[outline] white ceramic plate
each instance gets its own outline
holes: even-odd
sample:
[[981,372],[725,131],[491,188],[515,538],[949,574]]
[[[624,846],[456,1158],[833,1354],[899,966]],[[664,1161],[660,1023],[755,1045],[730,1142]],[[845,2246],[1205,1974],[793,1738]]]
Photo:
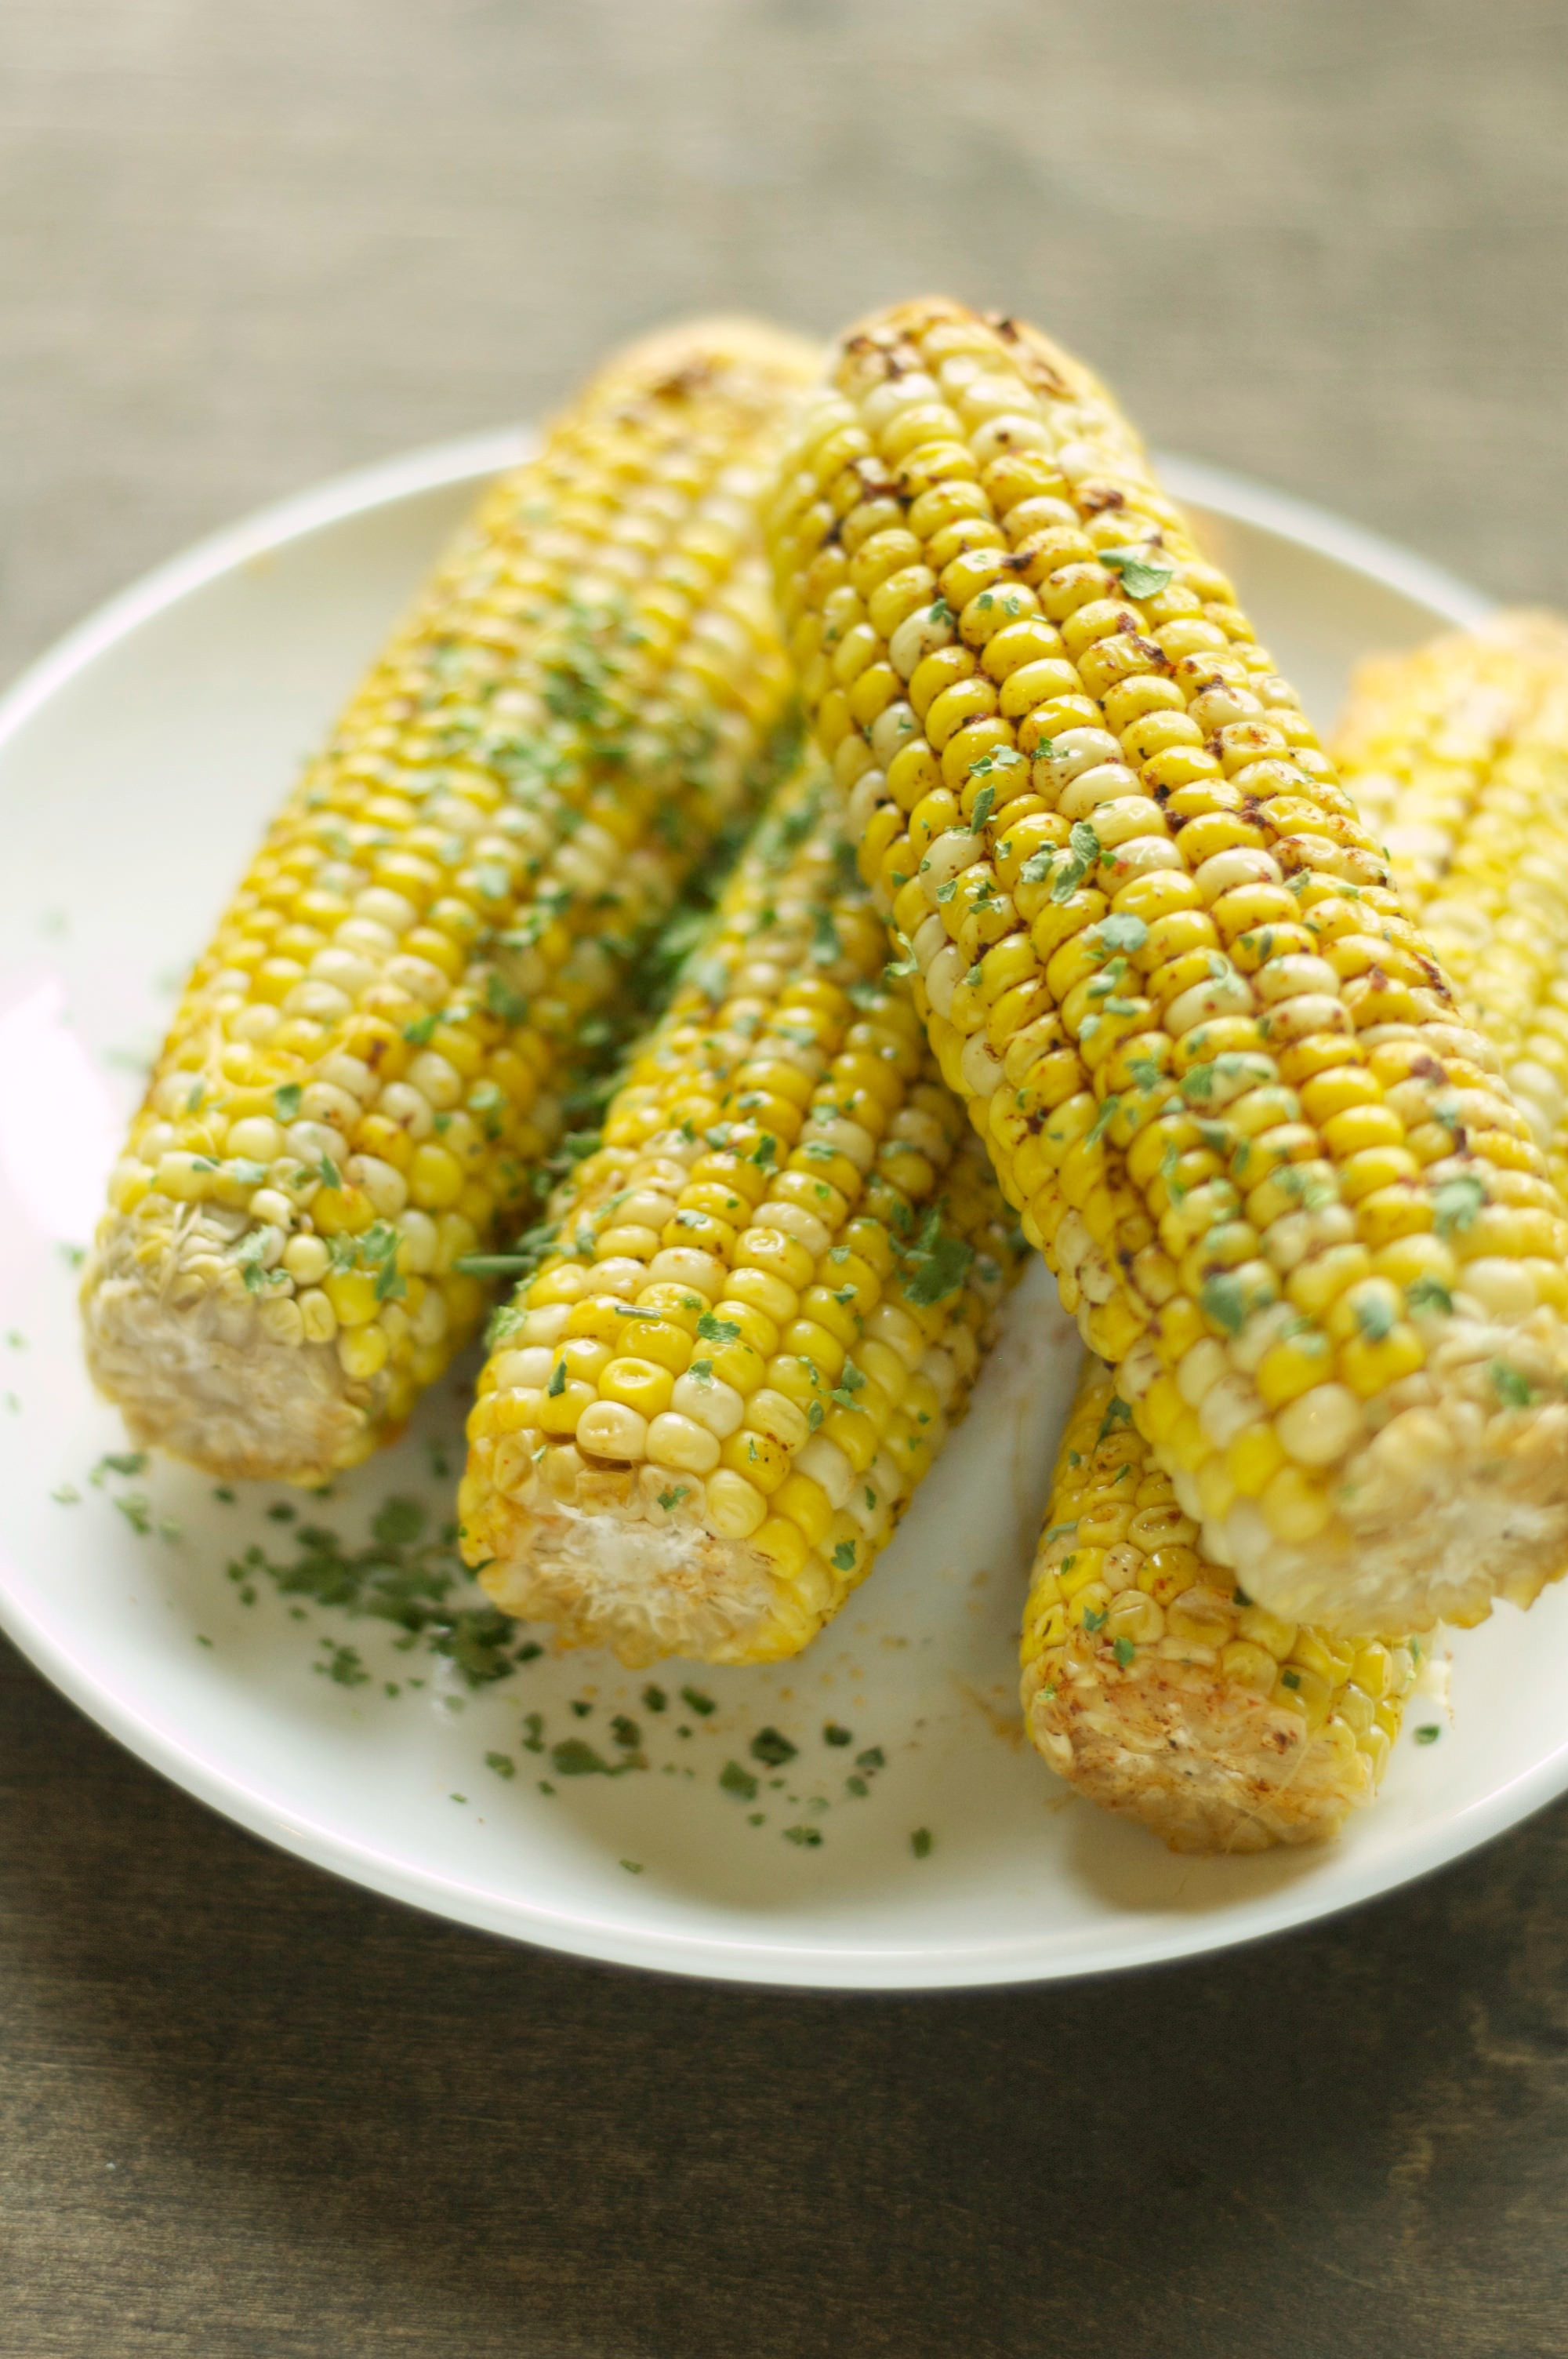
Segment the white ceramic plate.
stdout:
[[[231,1504],[179,1467],[88,1476],[124,1440],[81,1374],[70,1252],[91,1234],[107,1167],[180,968],[199,946],[274,804],[482,477],[518,453],[522,438],[502,434],[411,457],[273,508],[148,579],[60,645],[0,705],[0,1621],[38,1668],[135,1754],[253,1831],[338,1873],[462,1922],[599,1958],[736,1980],[892,1989],[1067,1975],[1192,1954],[1324,1915],[1447,1861],[1524,1816],[1568,1785],[1560,1663],[1568,1588],[1523,1620],[1506,1611],[1458,1648],[1452,1699],[1419,1702],[1379,1801],[1334,1850],[1193,1864],[1066,1797],[1021,1740],[1012,1647],[1022,1582],[1077,1352],[1042,1270],[1022,1288],[970,1415],[870,1583],[806,1659],[773,1670],[662,1670],[663,1712],[641,1701],[647,1681],[593,1654],[537,1658],[482,1691],[384,1626],[284,1598],[264,1574],[249,1604],[225,1570],[250,1545],[288,1557],[287,1495],[258,1487]],[[1406,643],[1484,608],[1461,584],[1349,527],[1206,470],[1173,462],[1170,472],[1320,720],[1330,717],[1357,649]],[[308,1513],[355,1532],[389,1494],[448,1505],[431,1453],[454,1455],[468,1373],[428,1402],[414,1434]],[[646,1770],[560,1775],[557,1744],[619,1763],[615,1715],[637,1721]],[[798,1748],[782,1766],[750,1752],[763,1727]]]

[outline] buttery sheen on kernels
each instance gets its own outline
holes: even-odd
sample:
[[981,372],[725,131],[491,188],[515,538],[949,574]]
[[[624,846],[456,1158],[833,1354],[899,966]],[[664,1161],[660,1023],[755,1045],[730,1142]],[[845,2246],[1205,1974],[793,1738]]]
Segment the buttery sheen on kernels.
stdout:
[[1373,1799],[1415,1677],[1421,1641],[1350,1640],[1283,1621],[1238,1591],[1233,1577],[1203,1558],[1196,1531],[1115,1391],[1109,1371],[1090,1357],[1064,1436],[1023,1622],[1022,1696],[1029,1734],[1044,1756],[1086,1799],[1149,1825],[1179,1852],[1245,1852],[1331,1838],[1352,1809]]
[[600,1147],[579,1164],[554,1201],[544,1260],[496,1325],[474,1412],[459,1511],[463,1549],[493,1600],[511,1614],[554,1622],[568,1641],[611,1645],[631,1665],[672,1653],[721,1663],[776,1658],[799,1651],[865,1575],[961,1409],[1021,1249],[986,1158],[935,1069],[905,988],[884,979],[885,937],[843,840],[841,801],[812,757],[756,832],[664,1016],[646,1038],[609,1111]]
[[1281,1615],[1357,1631],[1479,1619],[1498,1593],[1527,1603],[1568,1559],[1568,1215],[1526,1117],[1391,886],[1388,865],[1218,569],[1204,558],[1125,419],[1088,372],[1031,329],[934,299],[900,307],[847,335],[801,424],[768,514],[784,623],[817,741],[835,766],[865,875],[906,950],[930,1038],[1093,1349],[1108,1360],[1212,1558]]
[[596,379],[531,460],[495,487],[287,802],[190,980],[118,1167],[82,1291],[90,1367],[136,1437],[224,1474],[318,1481],[386,1440],[480,1323],[485,1289],[462,1265],[514,1213],[560,1126],[558,1095],[579,1064],[583,1021],[608,1001],[692,866],[753,791],[789,693],[753,521],[754,498],[810,351],[763,328],[721,321],[675,331],[633,350]]

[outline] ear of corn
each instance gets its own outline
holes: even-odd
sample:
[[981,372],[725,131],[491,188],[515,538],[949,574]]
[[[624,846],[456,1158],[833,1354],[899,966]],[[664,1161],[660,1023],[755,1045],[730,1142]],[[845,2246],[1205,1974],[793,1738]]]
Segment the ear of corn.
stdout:
[[1018,1247],[986,1158],[935,1071],[905,990],[883,980],[884,931],[846,854],[838,798],[814,760],[785,788],[748,849],[665,1016],[644,1040],[608,1112],[600,1147],[579,1164],[554,1201],[541,1265],[496,1322],[474,1412],[460,1513],[464,1549],[493,1600],[510,1613],[553,1622],[568,1641],[609,1644],[631,1665],[673,1653],[716,1662],[758,1661],[797,1652],[864,1576],[961,1408]]
[[413,614],[368,676],[273,828],[189,984],[114,1181],[83,1293],[90,1366],[136,1436],[224,1474],[319,1480],[386,1440],[481,1321],[485,1292],[462,1265],[525,1200],[534,1169],[560,1129],[559,1095],[582,1058],[582,1037],[693,866],[750,794],[788,694],[752,516],[762,470],[811,359],[806,347],[759,327],[718,321],[652,339],[609,367],[556,425],[540,454],[493,488]]
[[777,586],[813,728],[845,794],[863,873],[907,950],[930,1038],[1093,1349],[1108,1360],[1212,1558],[1281,1616],[1356,1631],[1479,1619],[1497,1593],[1526,1603],[1568,1557],[1568,1216],[1528,1124],[1391,886],[1387,864],[1219,571],[1203,557],[1127,423],[1088,373],[1031,330],[933,299],[888,312],[847,337],[800,427],[768,515]]
[[1029,1734],[1045,1759],[1085,1798],[1150,1826],[1179,1852],[1246,1852],[1329,1838],[1378,1789],[1415,1674],[1421,1641],[1354,1641],[1285,1622],[1238,1592],[1233,1577],[1203,1558],[1197,1536],[1102,1364],[1090,1357],[1064,1436],[1045,1529],[1037,1556],[1023,1624],[1022,1694]]
[[1379,658],[1360,666],[1334,745],[1341,771],[1369,826],[1386,844],[1406,906],[1417,916],[1465,1007],[1498,1049],[1506,1076],[1560,1190],[1568,1185],[1568,625],[1544,614],[1513,612],[1469,633],[1446,636],[1408,655]]

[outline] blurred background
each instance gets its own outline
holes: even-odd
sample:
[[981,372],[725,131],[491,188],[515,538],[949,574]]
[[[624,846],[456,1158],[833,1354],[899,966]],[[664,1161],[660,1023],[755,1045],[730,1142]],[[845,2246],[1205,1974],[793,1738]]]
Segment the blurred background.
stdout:
[[[1001,2359],[1057,2343],[1123,2359],[1563,2358],[1568,2345],[1568,1804],[1435,1880],[1279,1945],[1117,1983],[944,1999],[837,2002],[636,1979],[485,1942],[275,1857],[120,1754],[0,1645],[0,2343],[2,2359]],[[138,571],[256,503],[408,446],[538,414],[632,331],[689,308],[743,304],[823,331],[881,300],[933,288],[1033,315],[1108,373],[1156,442],[1257,475],[1384,530],[1501,595],[1568,600],[1568,11],[1553,0],[0,0],[0,679]]]
[[1034,315],[1108,373],[1157,442],[1237,467],[1357,515],[1503,593],[1568,596],[1558,524],[1568,473],[1560,420],[1568,372],[1568,38],[1559,0],[0,0],[0,672],[8,672],[91,602],[189,538],[263,498],[400,447],[538,413],[629,331],[694,306],[748,305],[823,331],[883,299],[932,288]]

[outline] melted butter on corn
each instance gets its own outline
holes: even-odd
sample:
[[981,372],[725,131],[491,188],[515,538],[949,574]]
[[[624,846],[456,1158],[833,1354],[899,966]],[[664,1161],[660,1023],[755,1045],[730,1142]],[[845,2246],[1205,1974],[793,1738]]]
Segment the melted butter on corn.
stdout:
[[1027,1728],[1042,1756],[1085,1798],[1150,1826],[1179,1852],[1245,1852],[1325,1839],[1377,1791],[1417,1672],[1422,1641],[1352,1640],[1283,1621],[1238,1591],[1233,1578],[1203,1557],[1195,1523],[1185,1515],[1100,1362],[1088,1359],[1064,1438],[1023,1620],[1022,1694]]
[[654,338],[609,366],[551,431],[540,454],[499,484],[355,696],[276,823],[191,978],[119,1166],[83,1289],[90,1366],[135,1434],[223,1474],[319,1480],[386,1440],[480,1322],[484,1291],[460,1266],[514,1210],[555,1136],[583,1020],[604,1004],[717,831],[742,807],[789,692],[753,527],[753,502],[788,404],[809,371],[809,349],[762,328],[717,321]]
[[768,514],[783,619],[816,735],[846,797],[862,871],[906,951],[931,1041],[1092,1349],[1108,1360],[1212,1558],[1281,1615],[1354,1630],[1480,1619],[1498,1593],[1527,1603],[1568,1559],[1568,1216],[1529,1121],[1393,888],[1387,863],[1218,569],[1203,556],[1127,422],[1093,376],[1034,331],[935,299],[903,305],[849,334],[801,424]]
[[473,1414],[460,1510],[464,1551],[506,1611],[555,1623],[567,1641],[608,1644],[633,1666],[672,1653],[713,1661],[761,1661],[798,1652],[864,1576],[962,1408],[1018,1246],[986,1158],[935,1072],[905,988],[884,979],[885,937],[841,835],[841,803],[815,759],[784,789],[749,846],[668,1009],[638,1050],[605,1121],[602,1147],[578,1165],[550,1207],[556,1243],[513,1307],[501,1313]]

